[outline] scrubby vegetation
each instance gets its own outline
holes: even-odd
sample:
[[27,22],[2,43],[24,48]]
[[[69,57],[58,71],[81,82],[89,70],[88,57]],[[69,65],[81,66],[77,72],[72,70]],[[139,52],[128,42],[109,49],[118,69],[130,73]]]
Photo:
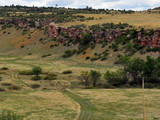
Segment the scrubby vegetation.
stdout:
[[45,79],[43,80],[56,80],[57,79],[57,75],[52,73],[53,74],[49,74],[43,78]]
[[38,84],[33,84],[32,83],[31,88],[35,89],[40,88],[40,85]]
[[71,74],[73,72],[70,70],[65,70],[67,71],[63,71],[62,74]]

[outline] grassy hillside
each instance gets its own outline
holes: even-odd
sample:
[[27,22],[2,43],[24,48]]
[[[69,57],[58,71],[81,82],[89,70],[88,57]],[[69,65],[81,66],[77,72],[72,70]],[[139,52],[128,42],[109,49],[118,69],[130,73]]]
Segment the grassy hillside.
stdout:
[[73,25],[77,25],[82,24],[88,25],[88,26],[96,24],[111,23],[111,22],[116,23],[116,24],[120,22],[123,23],[127,23],[136,27],[136,28],[140,27],[151,28],[159,28],[160,26],[159,24],[160,20],[160,15],[155,13],[151,14],[150,14],[146,12],[140,12],[142,13],[126,14],[79,14],[77,15],[82,15],[86,17],[86,18],[93,17],[94,17],[94,20],[90,20],[82,22],[78,21],[72,22],[70,22],[59,24],[66,27]]
[[[135,42],[139,42],[138,40],[137,31],[141,30],[142,37],[149,36],[150,38],[154,35],[155,31],[147,28],[151,28],[156,29],[160,27],[160,19],[159,13],[146,11],[141,12],[125,11],[99,10],[82,9],[48,8],[21,7],[18,10],[15,6],[9,7],[4,8],[0,6],[0,18],[9,19],[13,17],[19,21],[24,22],[22,27],[18,26],[14,21],[0,25],[0,109],[0,120],[4,110],[11,111],[27,120],[37,120],[41,119],[54,120],[123,120],[142,120],[142,95],[141,84],[134,83],[134,73],[137,72],[137,78],[141,83],[142,72],[147,72],[151,74],[156,72],[157,82],[151,81],[145,83],[145,87],[152,88],[155,89],[145,89],[145,98],[146,120],[159,119],[160,106],[159,102],[160,98],[159,91],[160,79],[159,70],[160,58],[156,59],[149,58],[147,62],[143,60],[148,56],[155,58],[159,56],[160,49],[158,48],[149,49],[148,46],[142,46]],[[57,38],[49,37],[49,23],[46,25],[36,27],[34,22],[40,20],[39,24],[41,24],[47,20],[56,21],[56,26],[68,28],[72,26],[70,33],[76,33],[75,28],[74,30],[75,25],[86,25],[83,30],[88,34],[82,34],[82,38],[77,38],[76,41],[66,35],[67,32],[61,33]],[[132,58],[143,58],[141,59],[127,60],[126,65],[129,63],[137,65],[138,67],[133,66],[129,67],[136,71],[133,71],[127,68],[128,71],[116,71],[121,69],[123,64],[116,64],[118,59],[122,56],[129,56]],[[92,33],[94,35],[98,32],[96,37],[108,36],[106,35],[100,34],[104,32],[109,33],[109,37],[113,38],[110,43],[106,41],[109,38],[103,39],[98,43],[95,39],[90,39],[94,36],[88,36]],[[42,67],[42,71],[39,76],[40,79],[34,79],[37,77],[33,71],[34,66]],[[96,70],[96,73],[100,73],[99,78],[95,87],[92,84],[95,73],[91,75],[91,71]],[[148,67],[149,72],[138,68],[140,61],[146,67]],[[121,84],[121,80],[126,77],[124,75],[128,75],[128,83]],[[82,79],[83,77],[89,81],[89,86],[85,86]],[[67,42],[61,42],[60,39],[65,36],[68,37]],[[107,70],[111,75],[107,79],[105,75]],[[105,24],[103,27],[102,24],[111,22],[117,24]],[[13,81],[13,93],[11,91],[12,79]],[[118,81],[118,85],[114,83],[114,79]],[[116,38],[115,36],[119,34],[123,35]],[[63,57],[66,53],[70,57]],[[116,88],[114,89],[103,89],[105,88]],[[122,89],[116,89],[117,86]],[[129,23],[127,24],[119,24],[120,23]],[[30,18],[28,22],[26,18]],[[88,27],[92,25],[96,25],[91,27]],[[113,81],[110,83],[109,79]],[[155,34],[159,37],[159,34]]]

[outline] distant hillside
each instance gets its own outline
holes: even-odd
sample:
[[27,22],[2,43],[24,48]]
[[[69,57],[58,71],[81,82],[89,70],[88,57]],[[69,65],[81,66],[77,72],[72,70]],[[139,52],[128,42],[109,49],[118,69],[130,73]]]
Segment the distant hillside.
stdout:
[[153,10],[160,10],[160,7],[155,7],[157,8],[153,8]]
[[[104,62],[115,63],[118,58],[122,56],[130,56],[134,57],[136,56],[144,58],[148,55],[155,57],[159,56],[160,46],[160,31],[156,28],[160,28],[159,24],[160,20],[157,14],[151,14],[147,12],[125,13],[125,14],[114,12],[107,14],[102,13],[86,14],[85,12],[80,14],[76,14],[78,10],[71,9],[72,12],[69,12],[69,9],[61,8],[44,8],[20,7],[21,11],[13,12],[13,11],[17,10],[17,6],[13,6],[11,7],[1,7],[1,10],[5,9],[6,11],[5,15],[0,13],[5,16],[8,12],[8,17],[2,18],[0,21],[0,53],[10,55],[30,55],[37,54],[43,58],[52,56],[56,56],[58,60],[62,58],[65,59],[69,58],[78,59],[94,62]],[[29,13],[25,12],[21,17],[21,12],[24,12],[24,10],[28,10]],[[45,10],[41,12],[35,11],[36,9],[41,10]],[[12,18],[9,16],[15,16]],[[156,21],[154,23],[151,21]],[[52,11],[56,10],[56,12]]]

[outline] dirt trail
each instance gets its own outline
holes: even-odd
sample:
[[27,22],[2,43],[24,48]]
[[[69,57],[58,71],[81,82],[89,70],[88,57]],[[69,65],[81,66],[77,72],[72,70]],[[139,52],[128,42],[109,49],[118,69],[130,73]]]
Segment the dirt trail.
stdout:
[[90,101],[89,101],[82,97],[77,95],[77,94],[74,93],[68,90],[65,90],[64,93],[65,94],[72,99],[78,103],[79,103],[79,104],[81,107],[80,113],[78,119],[79,120],[93,120],[94,118],[93,112],[95,108],[94,105],[91,104]]

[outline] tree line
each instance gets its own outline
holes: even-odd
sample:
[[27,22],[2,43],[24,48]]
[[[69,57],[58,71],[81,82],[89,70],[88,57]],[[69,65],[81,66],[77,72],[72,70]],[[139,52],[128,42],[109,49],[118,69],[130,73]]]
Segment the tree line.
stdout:
[[[102,75],[100,72],[92,70],[90,72],[86,71],[85,72],[83,71],[80,76],[81,83],[85,85],[87,87],[91,86],[92,87],[99,87],[99,86],[107,88],[122,87],[141,87],[142,83],[142,79],[144,76],[145,82],[145,87],[148,88],[153,88],[158,87],[159,89],[160,83],[160,57],[156,58],[155,58],[148,56],[147,55],[146,60],[144,60],[140,58],[133,58],[126,56],[121,56],[117,62],[119,64],[123,67],[116,71],[107,71]],[[103,79],[103,83],[102,81]]]

